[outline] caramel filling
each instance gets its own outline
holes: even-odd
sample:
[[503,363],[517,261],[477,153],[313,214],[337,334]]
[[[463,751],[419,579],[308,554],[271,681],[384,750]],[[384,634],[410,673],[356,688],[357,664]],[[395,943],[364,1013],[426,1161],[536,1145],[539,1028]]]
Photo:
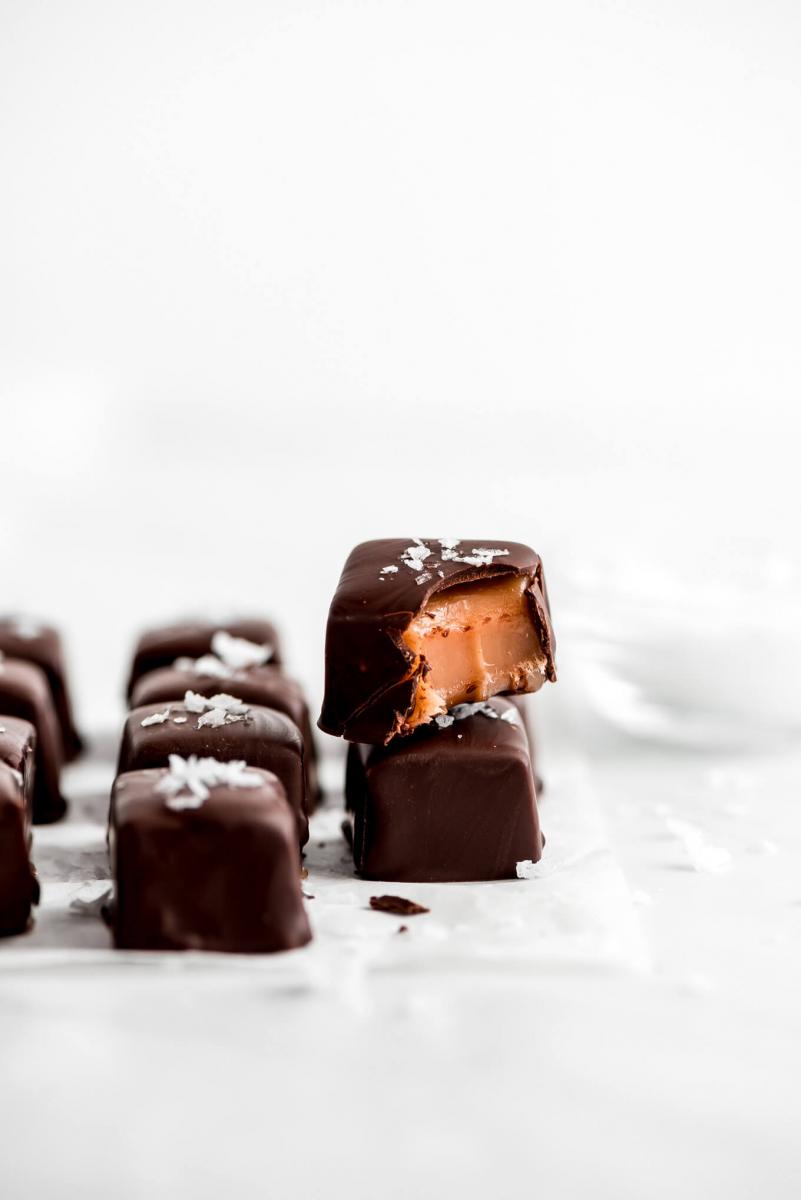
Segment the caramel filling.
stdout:
[[433,596],[403,634],[405,643],[415,656],[413,672],[423,668],[412,713],[406,718],[405,726],[410,729],[427,722],[456,704],[487,699],[500,692],[537,691],[545,680],[546,660],[524,593],[528,581],[525,577],[504,576],[445,590]]

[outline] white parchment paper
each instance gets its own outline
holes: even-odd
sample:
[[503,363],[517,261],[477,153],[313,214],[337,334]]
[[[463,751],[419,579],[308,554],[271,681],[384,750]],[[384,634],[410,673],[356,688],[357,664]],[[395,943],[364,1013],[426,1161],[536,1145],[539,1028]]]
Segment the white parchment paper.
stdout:
[[[549,763],[547,788],[540,808],[548,845],[532,879],[472,884],[406,884],[363,882],[354,877],[349,850],[341,834],[341,800],[334,790],[341,781],[341,758],[324,763],[330,804],[314,817],[305,860],[308,876],[302,883],[315,940],[307,949],[274,956],[121,953],[113,949],[99,909],[109,882],[104,823],[113,766],[96,755],[70,769],[65,782],[71,803],[70,817],[64,823],[35,830],[34,857],[42,885],[42,902],[30,933],[0,943],[0,972],[22,968],[107,964],[110,970],[125,964],[145,971],[163,969],[247,972],[285,984],[342,990],[373,970],[437,971],[484,965],[496,971],[540,968],[548,965],[642,968],[647,962],[635,909],[626,883],[610,849],[588,774],[580,759],[564,758]],[[430,913],[406,918],[370,910],[370,896],[387,893],[407,897],[429,907]]]

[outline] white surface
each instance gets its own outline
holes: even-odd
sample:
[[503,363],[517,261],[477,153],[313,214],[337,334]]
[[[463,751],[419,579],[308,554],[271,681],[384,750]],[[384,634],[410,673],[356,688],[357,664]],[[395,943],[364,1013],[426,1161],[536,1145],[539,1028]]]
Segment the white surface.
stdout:
[[[110,725],[136,627],[183,610],[252,609],[273,613],[285,629],[292,668],[319,698],[325,609],[349,546],[365,536],[448,534],[526,540],[544,552],[557,623],[572,596],[562,564],[622,543],[633,564],[656,547],[682,572],[688,544],[700,553],[743,532],[783,547],[797,544],[801,279],[801,8],[790,0],[645,0],[641,3],[392,0],[141,0],[138,4],[5,0],[0,6],[0,607],[40,612],[65,627],[83,722]],[[590,763],[616,857],[635,891],[652,972],[545,967],[377,973],[341,994],[253,985],[248,976],[191,967],[160,1003],[161,985],[135,969],[106,989],[106,966],[17,967],[0,975],[0,1190],[5,1197],[122,1197],[511,1195],[624,1199],[798,1197],[799,957],[798,764],[754,764],[752,790],[709,790],[704,758],[653,757],[605,733]],[[702,844],[730,852],[731,869],[710,874],[686,869],[688,838],[671,835],[666,820],[696,826]],[[663,697],[676,680],[647,656],[628,660]],[[566,638],[560,695],[577,696]],[[733,558],[727,588],[738,589],[751,564]],[[97,938],[90,921],[68,918],[71,937]]]
[[[757,1192],[794,1200],[801,1185],[796,1096],[801,1057],[800,759],[726,761],[661,755],[624,744],[595,749],[591,788],[569,764],[573,754],[552,729],[548,742],[554,790],[542,803],[551,856],[544,879],[486,888],[395,886],[386,889],[431,900],[432,915],[409,919],[410,934],[395,934],[400,919],[366,911],[361,904],[377,887],[350,879],[337,843],[310,850],[309,905],[320,938],[315,949],[255,964],[249,960],[112,955],[103,929],[92,917],[46,910],[40,933],[0,951],[0,1113],[5,1143],[0,1174],[4,1197],[216,1197],[233,1188],[244,1196],[513,1196],[534,1188],[550,1197],[749,1199]],[[92,781],[84,767],[73,776],[87,794],[73,823],[38,833],[47,896],[64,903],[75,884],[49,890],[83,846],[80,875],[105,873],[102,835],[88,845],[86,814],[98,813],[105,766]],[[502,890],[522,899],[526,938],[510,954],[498,952],[496,919],[484,899]],[[729,871],[697,871],[683,833],[689,823],[703,841],[732,855]],[[611,833],[614,860],[599,842],[598,800]],[[588,917],[585,886],[598,887],[598,910]],[[594,841],[599,855],[582,856]]]

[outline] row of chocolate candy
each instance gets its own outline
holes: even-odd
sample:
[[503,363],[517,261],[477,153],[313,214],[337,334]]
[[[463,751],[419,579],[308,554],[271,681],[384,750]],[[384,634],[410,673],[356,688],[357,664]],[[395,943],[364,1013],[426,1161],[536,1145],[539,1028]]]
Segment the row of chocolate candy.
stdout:
[[22,933],[30,924],[32,906],[39,901],[39,886],[30,857],[32,823],[50,823],[63,817],[67,806],[61,790],[62,765],[78,756],[84,745],[74,723],[61,638],[54,628],[21,616],[0,618],[0,936]]
[[127,695],[132,706],[125,723],[110,808],[110,845],[115,886],[112,927],[119,948],[150,950],[173,949],[262,953],[302,946],[311,938],[300,890],[300,855],[308,837],[308,817],[319,798],[314,747],[306,704],[298,684],[283,673],[278,635],[271,623],[261,620],[242,620],[220,625],[205,623],[182,624],[149,631],[139,639],[130,673]]

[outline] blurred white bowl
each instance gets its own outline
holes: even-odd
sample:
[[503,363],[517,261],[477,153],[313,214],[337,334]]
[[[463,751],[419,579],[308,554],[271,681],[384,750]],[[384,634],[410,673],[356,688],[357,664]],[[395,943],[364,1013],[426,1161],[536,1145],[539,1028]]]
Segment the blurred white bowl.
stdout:
[[555,607],[560,675],[570,689],[577,686],[595,715],[634,736],[704,749],[756,749],[801,737],[801,575],[798,562],[767,548],[726,544],[692,554],[683,547],[667,550],[659,561],[647,561],[637,553],[582,565],[562,578],[560,607]]

